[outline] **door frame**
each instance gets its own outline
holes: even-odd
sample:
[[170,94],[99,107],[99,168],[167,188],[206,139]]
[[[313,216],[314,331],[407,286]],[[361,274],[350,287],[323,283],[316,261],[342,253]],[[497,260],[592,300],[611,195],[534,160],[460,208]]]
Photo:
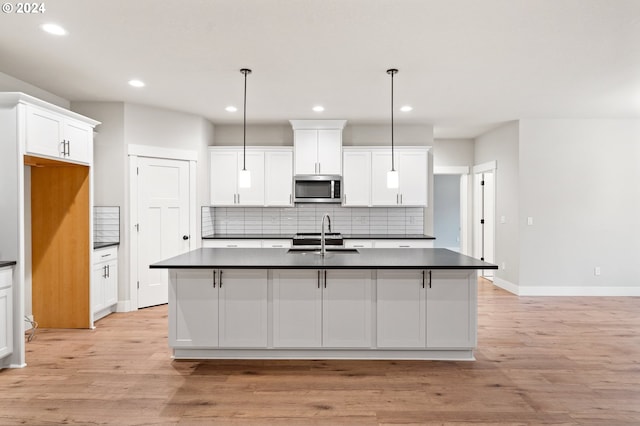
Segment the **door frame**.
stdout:
[[129,282],[130,304],[125,311],[138,310],[138,248],[139,244],[138,237],[135,227],[139,220],[138,211],[138,189],[137,170],[139,157],[144,157],[161,159],[189,161],[189,235],[193,237],[189,238],[189,247],[191,251],[196,247],[197,213],[196,203],[197,151],[174,149],[142,145],[128,145],[129,171],[129,205],[125,213],[125,237],[129,242]]
[[470,199],[469,188],[470,168],[467,166],[435,166],[433,174],[436,175],[460,175],[460,230],[460,252],[466,255],[470,255],[471,251],[470,243],[472,240],[470,233],[469,218],[470,218],[469,211]]
[[[473,226],[474,246],[473,255],[476,256],[475,249],[478,244],[478,230],[479,228],[478,223],[480,219],[480,210],[481,206],[478,204],[483,201],[479,198],[477,180],[481,174],[490,173],[493,175],[493,216],[493,224],[491,237],[493,242],[492,247],[493,249],[492,258],[495,262],[496,244],[496,222],[497,213],[496,209],[497,205],[497,160],[493,160],[473,166],[473,174],[474,178],[473,187]],[[494,271],[490,270],[480,270],[481,275],[485,275],[488,273],[492,277]]]

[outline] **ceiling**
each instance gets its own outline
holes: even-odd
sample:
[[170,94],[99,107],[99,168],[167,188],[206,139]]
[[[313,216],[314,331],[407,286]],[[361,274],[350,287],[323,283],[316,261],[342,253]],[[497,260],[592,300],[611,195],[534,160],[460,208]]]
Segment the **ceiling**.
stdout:
[[[390,121],[390,78],[385,71],[392,66],[400,70],[394,79],[396,111],[404,104],[413,106],[412,112],[394,114],[397,124],[434,124],[436,137],[474,137],[502,122],[523,118],[638,118],[640,112],[640,0],[169,0],[58,0],[45,2],[44,14],[0,14],[0,71],[72,101],[125,101],[199,114],[217,124],[242,123],[243,76],[238,70],[246,66],[254,71],[248,78],[247,123],[285,123],[290,119],[344,119],[361,124]],[[56,22],[68,30],[67,36],[57,37],[46,34],[38,27],[45,22]],[[132,88],[126,82],[135,77],[144,81],[146,88]],[[310,109],[319,103],[326,108],[321,114]],[[235,114],[224,110],[229,104],[240,108]]]

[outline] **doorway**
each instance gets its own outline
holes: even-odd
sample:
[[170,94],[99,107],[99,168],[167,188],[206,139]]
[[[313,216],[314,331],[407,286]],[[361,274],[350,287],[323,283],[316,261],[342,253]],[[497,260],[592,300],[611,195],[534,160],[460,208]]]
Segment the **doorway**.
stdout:
[[149,269],[150,264],[181,254],[195,248],[195,162],[184,159],[164,158],[140,155],[131,157],[131,205],[130,209],[131,227],[131,254],[132,304],[136,309],[168,303],[168,274],[166,270]]
[[[496,186],[496,161],[474,166],[474,257],[490,263],[494,263],[495,255],[495,222]],[[480,274],[486,279],[493,280],[493,270],[481,270]]]
[[445,248],[465,254],[471,254],[467,243],[471,240],[468,234],[468,186],[469,168],[465,166],[459,167],[434,167],[434,234],[436,238],[434,244],[435,248]]

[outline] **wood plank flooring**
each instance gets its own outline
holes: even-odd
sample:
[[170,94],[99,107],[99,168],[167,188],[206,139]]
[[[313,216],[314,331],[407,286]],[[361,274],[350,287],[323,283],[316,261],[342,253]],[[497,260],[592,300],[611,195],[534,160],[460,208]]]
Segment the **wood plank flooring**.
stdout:
[[172,361],[167,343],[167,306],[161,306],[128,313],[114,314],[98,322],[95,330],[39,330],[34,341],[27,343],[27,368],[0,371],[0,425],[94,424],[183,425],[201,424],[310,425],[484,424],[489,425],[640,425],[640,298],[564,297],[516,297],[481,279],[479,290],[479,345],[475,362],[351,361]]

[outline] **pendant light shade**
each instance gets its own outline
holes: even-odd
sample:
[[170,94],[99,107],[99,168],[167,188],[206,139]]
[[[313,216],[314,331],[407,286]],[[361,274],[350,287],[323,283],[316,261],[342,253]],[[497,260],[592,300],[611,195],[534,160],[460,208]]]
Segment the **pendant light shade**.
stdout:
[[250,171],[246,169],[246,104],[247,82],[247,75],[253,72],[249,69],[244,68],[239,71],[244,75],[244,97],[243,120],[243,168],[239,171],[238,180],[238,186],[241,188],[251,188],[251,178]]
[[394,101],[393,103],[394,97],[394,88],[393,81],[394,75],[398,73],[398,69],[387,69],[387,73],[391,75],[391,170],[387,172],[387,188],[399,188],[399,178],[398,171],[395,169],[394,158]]

